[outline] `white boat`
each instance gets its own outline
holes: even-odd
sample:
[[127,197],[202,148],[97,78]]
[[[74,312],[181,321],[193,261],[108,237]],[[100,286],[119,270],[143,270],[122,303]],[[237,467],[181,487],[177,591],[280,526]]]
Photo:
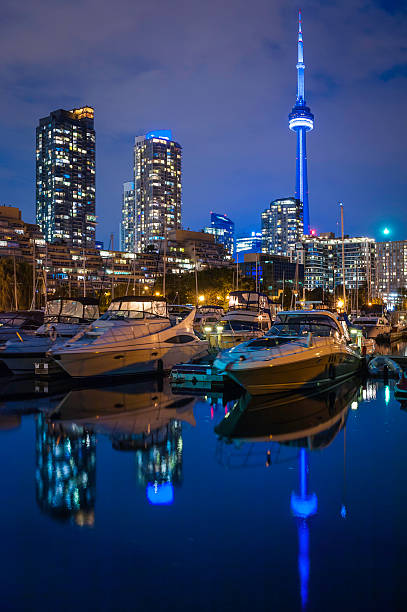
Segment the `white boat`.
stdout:
[[197,308],[197,311],[195,316],[194,327],[197,331],[202,332],[211,332],[216,325],[219,320],[224,316],[224,311],[221,306],[213,305],[205,305]]
[[195,309],[178,324],[172,325],[168,314],[166,301],[162,298],[146,296],[126,296],[114,299],[104,315],[61,347],[50,350],[48,354],[73,378],[84,378],[96,376],[117,376],[170,370],[175,364],[204,356],[208,350],[208,343],[198,338],[193,329],[193,322],[195,315]]
[[391,330],[391,324],[385,316],[368,315],[355,318],[352,322],[352,327],[360,327],[367,338],[371,338],[375,339],[379,336],[385,336],[390,334]]
[[46,352],[65,343],[67,339],[76,335],[83,327],[88,325],[99,317],[98,299],[93,298],[56,298],[47,302],[44,314],[44,322],[30,337],[19,335],[19,338],[8,341],[0,351],[0,359],[15,375],[34,374],[34,365],[37,360],[45,357]]
[[262,336],[265,332],[269,330],[272,324],[271,311],[271,302],[267,295],[260,292],[252,291],[235,291],[230,293],[229,298],[229,308],[226,315],[208,329],[204,330],[212,346],[223,349],[232,347],[244,341]]
[[42,324],[44,320],[44,313],[40,310],[27,310],[23,311],[0,312],[0,346],[5,345],[6,342],[12,339],[16,339],[32,335]]
[[315,389],[332,384],[353,375],[361,368],[362,362],[361,352],[353,346],[346,328],[340,324],[334,314],[327,311],[313,310],[315,311],[288,311],[278,313],[275,323],[265,336],[241,344],[229,350],[221,352],[213,364],[217,370],[225,373],[243,387],[252,395],[260,395],[272,392],[294,389]]

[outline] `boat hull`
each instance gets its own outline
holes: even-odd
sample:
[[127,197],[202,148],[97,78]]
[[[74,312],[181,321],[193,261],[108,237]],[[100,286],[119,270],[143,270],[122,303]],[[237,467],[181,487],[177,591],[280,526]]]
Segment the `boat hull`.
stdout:
[[178,363],[200,358],[207,353],[207,347],[191,343],[183,345],[177,345],[176,349],[166,345],[155,348],[148,346],[121,350],[117,348],[111,351],[66,351],[53,356],[59,365],[73,378],[83,378],[109,376],[122,376],[167,371]]
[[252,395],[261,395],[269,393],[294,389],[312,389],[327,387],[354,375],[361,369],[362,361],[359,355],[346,351],[317,356],[310,354],[301,359],[297,359],[283,363],[278,363],[278,360],[266,362],[258,367],[245,368],[236,363],[230,364],[226,367],[226,374],[243,387]]

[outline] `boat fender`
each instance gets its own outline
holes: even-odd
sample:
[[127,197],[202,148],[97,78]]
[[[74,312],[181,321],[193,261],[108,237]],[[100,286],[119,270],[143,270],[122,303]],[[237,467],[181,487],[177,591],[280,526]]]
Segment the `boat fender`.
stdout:
[[55,327],[53,326],[51,326],[49,330],[49,336],[52,342],[55,342],[57,338],[57,332]]

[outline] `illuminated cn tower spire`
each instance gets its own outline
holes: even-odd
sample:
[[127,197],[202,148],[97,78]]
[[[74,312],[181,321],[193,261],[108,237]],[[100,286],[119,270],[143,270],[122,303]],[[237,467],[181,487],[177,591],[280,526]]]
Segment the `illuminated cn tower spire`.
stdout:
[[301,11],[299,12],[298,49],[297,76],[297,95],[296,102],[289,116],[289,128],[297,133],[296,177],[296,198],[302,201],[303,207],[304,234],[309,234],[309,212],[308,191],[307,168],[306,143],[306,132],[313,129],[314,125],[314,116],[306,105],[304,90],[304,73],[305,67],[303,59],[303,45],[302,34]]

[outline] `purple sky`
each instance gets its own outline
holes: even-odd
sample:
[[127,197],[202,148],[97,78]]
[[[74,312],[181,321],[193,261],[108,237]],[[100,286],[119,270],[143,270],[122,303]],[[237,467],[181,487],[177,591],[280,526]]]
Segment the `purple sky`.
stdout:
[[[0,27],[0,128],[0,202],[20,206],[27,221],[35,219],[35,128],[39,118],[56,109],[90,104],[94,106],[97,143],[97,190],[98,238],[106,241],[113,228],[118,246],[122,183],[132,178],[132,147],[135,135],[152,129],[169,128],[183,147],[183,226],[198,229],[208,223],[210,210],[228,214],[236,223],[238,233],[260,228],[260,214],[274,198],[293,195],[295,184],[295,134],[289,131],[287,117],[296,99],[296,40],[298,3],[288,0],[163,1],[107,0],[2,0]],[[306,69],[306,98],[315,116],[315,130],[308,135],[309,184],[311,225],[319,231],[336,230],[339,199],[344,202],[346,233],[380,236],[380,229],[388,225],[394,239],[407,239],[406,188],[407,11],[405,2],[394,0],[339,0],[301,1]]]

